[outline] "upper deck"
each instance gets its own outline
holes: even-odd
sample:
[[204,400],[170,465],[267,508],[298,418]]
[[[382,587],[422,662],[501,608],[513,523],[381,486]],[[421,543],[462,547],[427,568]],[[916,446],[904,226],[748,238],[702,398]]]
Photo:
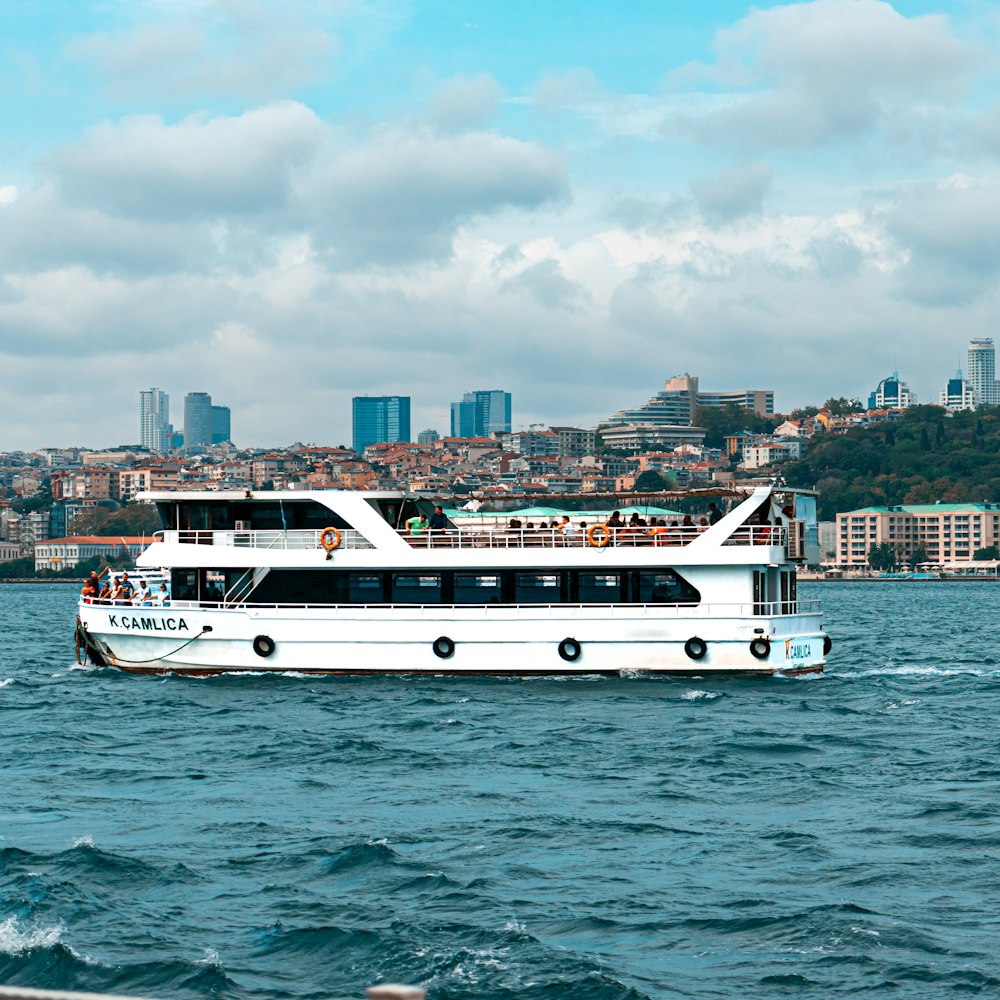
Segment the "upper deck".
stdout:
[[724,496],[732,506],[715,524],[681,524],[678,518],[650,517],[640,524],[609,524],[607,512],[583,509],[591,497],[563,497],[563,510],[570,523],[558,526],[525,525],[505,512],[467,514],[454,510],[447,527],[432,529],[413,522],[413,518],[432,513],[437,499],[396,493],[328,490],[308,491],[149,493],[140,496],[157,504],[164,525],[141,564],[197,566],[208,561],[218,565],[308,565],[331,558],[356,565],[468,565],[480,560],[487,550],[502,564],[576,565],[610,553],[637,565],[669,561],[720,565],[803,560],[808,526],[787,502],[794,493],[761,486],[751,491],[715,490],[645,496],[615,494],[612,499],[622,502],[694,499],[703,506],[707,499]]

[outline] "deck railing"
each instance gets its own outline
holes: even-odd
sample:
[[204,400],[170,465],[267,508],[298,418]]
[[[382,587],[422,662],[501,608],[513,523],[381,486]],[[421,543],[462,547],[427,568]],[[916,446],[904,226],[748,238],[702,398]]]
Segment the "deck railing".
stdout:
[[[558,528],[495,528],[487,527],[411,530],[399,530],[398,534],[413,548],[488,548],[492,549],[610,547],[681,547],[689,544],[707,530],[708,526],[645,527],[607,527],[599,523],[594,531],[577,525],[569,531]],[[743,525],[723,541],[723,545],[768,546],[784,546],[787,535],[784,527],[776,525]]]
[[[599,524],[589,535],[587,528],[578,525],[568,531],[557,528],[510,528],[482,527],[412,530],[400,529],[396,533],[413,548],[450,549],[599,548],[682,547],[691,543],[707,530],[707,526],[639,527],[608,527]],[[322,550],[322,529],[260,530],[171,530],[156,532],[153,541],[256,549],[303,550]],[[744,525],[734,530],[721,544],[728,546],[784,546],[789,539],[788,531],[784,525]],[[371,549],[375,546],[356,529],[340,529],[339,549]]]
[[[292,550],[322,549],[321,537],[324,529],[258,530],[188,530],[182,529],[157,532],[153,540],[171,543],[210,545],[243,548]],[[339,548],[354,549],[370,549],[375,547],[358,530],[341,528]]]
[[671,613],[674,617],[711,618],[747,618],[819,613],[821,608],[819,599],[789,601],[724,603],[720,602],[705,602],[698,604],[670,603],[567,604],[386,604],[258,603],[248,602],[235,605],[218,602],[171,600],[169,608],[184,610],[337,610],[343,612],[366,612],[396,610],[411,612],[417,617],[438,618],[444,615],[462,617],[460,612],[477,613],[483,617],[506,617],[515,609],[521,616],[533,611],[548,617],[583,617],[597,610],[609,612],[605,617],[648,617],[650,611]]

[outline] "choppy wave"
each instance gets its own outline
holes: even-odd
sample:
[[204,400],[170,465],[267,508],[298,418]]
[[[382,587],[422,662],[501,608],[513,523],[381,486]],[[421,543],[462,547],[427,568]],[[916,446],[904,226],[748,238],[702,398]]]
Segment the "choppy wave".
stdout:
[[72,595],[61,587],[0,587],[7,641],[0,651],[0,727],[5,755],[0,810],[0,982],[193,1000],[337,1000],[360,997],[369,983],[401,980],[426,986],[432,1000],[661,1000],[675,998],[993,995],[1000,991],[991,884],[1000,846],[994,797],[1000,773],[991,739],[1000,711],[1000,648],[985,587],[816,586],[835,645],[826,677],[789,680],[651,679],[643,675],[556,679],[308,678],[263,673],[202,679],[146,678],[72,667]]

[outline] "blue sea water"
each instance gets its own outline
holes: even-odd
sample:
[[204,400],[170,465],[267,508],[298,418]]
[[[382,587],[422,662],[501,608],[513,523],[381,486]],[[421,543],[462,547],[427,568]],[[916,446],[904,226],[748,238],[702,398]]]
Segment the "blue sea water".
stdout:
[[995,627],[998,584],[889,583],[802,585],[803,596],[820,596],[835,645],[825,677],[793,680],[307,678],[294,676],[140,677],[73,665],[74,587],[55,585],[0,585],[0,983],[183,998],[355,998],[380,979],[424,985],[432,1000],[628,1000],[676,998],[1000,995],[1000,638]]

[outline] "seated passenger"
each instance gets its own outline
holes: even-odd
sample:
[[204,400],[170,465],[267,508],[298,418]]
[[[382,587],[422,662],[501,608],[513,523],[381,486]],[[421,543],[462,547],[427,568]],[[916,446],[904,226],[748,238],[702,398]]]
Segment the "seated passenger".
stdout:
[[617,543],[617,536],[620,530],[624,528],[625,524],[618,510],[614,510],[611,516],[607,521],[605,526],[609,529],[609,543],[613,545]]
[[565,515],[562,518],[562,522],[559,526],[558,530],[562,538],[563,544],[572,544],[574,541],[574,537],[577,533],[578,529],[571,521],[569,517]]

